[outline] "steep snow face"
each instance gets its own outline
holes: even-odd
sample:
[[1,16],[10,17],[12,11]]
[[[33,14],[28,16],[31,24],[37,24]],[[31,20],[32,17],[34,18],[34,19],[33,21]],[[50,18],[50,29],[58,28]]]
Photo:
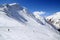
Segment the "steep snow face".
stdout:
[[[20,23],[13,19],[12,19],[5,15],[7,13],[0,11],[0,27],[3,26],[1,27],[8,26],[6,27],[18,26],[20,25]],[[12,26],[12,24],[13,24],[13,25]]]
[[60,29],[60,12],[58,12],[52,15],[47,17],[47,20],[52,23],[52,24],[56,26],[57,29]]
[[6,6],[4,10],[5,13],[8,13],[6,15],[20,22],[23,22],[24,23],[28,21],[23,17],[25,14],[24,15],[20,15],[24,13],[20,12],[23,11],[24,8],[19,6],[18,4],[9,4],[11,5],[7,4],[6,5]]
[[60,40],[60,36],[59,32],[55,29],[54,28],[54,27],[47,22],[46,19],[40,16],[37,17],[33,14],[29,14],[29,13],[25,8],[20,6],[16,3],[12,3],[14,4],[6,4],[6,5],[2,7],[2,5],[0,8],[2,8],[0,11],[0,40]]

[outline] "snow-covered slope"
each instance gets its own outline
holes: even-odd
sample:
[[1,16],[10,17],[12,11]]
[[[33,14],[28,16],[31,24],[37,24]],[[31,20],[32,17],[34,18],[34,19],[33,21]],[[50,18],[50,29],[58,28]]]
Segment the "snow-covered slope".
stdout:
[[52,23],[52,24],[56,26],[57,29],[60,29],[60,12],[58,12],[52,15],[47,17],[47,20]]
[[18,3],[12,3],[14,4],[9,4],[1,5],[0,8],[0,40],[60,40],[60,35],[58,31],[53,27],[55,26],[53,26],[47,22],[48,21],[44,18],[39,16],[39,18],[37,18],[34,14],[30,14],[25,7],[22,7],[17,4]]

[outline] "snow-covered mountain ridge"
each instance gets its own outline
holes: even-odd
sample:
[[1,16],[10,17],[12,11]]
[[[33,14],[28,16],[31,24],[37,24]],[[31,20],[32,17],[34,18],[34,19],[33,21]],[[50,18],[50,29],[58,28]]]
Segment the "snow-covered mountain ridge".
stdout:
[[[0,40],[60,40],[60,35],[58,31],[53,27],[55,26],[53,26],[47,22],[47,20],[45,18],[38,15],[30,14],[32,13],[28,12],[28,10],[24,7],[23,7],[16,3],[14,3],[10,4],[0,5]],[[39,17],[36,17],[37,16]]]
[[54,25],[56,26],[56,28],[60,30],[60,12],[58,12],[52,15],[47,17],[46,19]]

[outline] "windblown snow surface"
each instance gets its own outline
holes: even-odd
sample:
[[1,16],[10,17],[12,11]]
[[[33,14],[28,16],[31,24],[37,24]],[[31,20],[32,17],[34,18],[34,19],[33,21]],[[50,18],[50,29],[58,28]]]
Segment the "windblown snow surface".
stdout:
[[0,5],[0,40],[60,40],[60,36],[59,32],[55,29],[53,25],[50,24],[45,18],[40,16],[36,17],[37,15],[32,14],[29,12],[28,11],[25,7],[19,6],[19,4],[15,3],[10,4]]

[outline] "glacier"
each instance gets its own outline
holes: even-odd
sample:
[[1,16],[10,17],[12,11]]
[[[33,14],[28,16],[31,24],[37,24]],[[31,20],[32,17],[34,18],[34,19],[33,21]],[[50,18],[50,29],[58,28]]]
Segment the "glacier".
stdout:
[[37,17],[33,14],[28,11],[28,9],[26,9],[26,8],[21,6],[17,3],[11,3],[13,4],[8,4],[0,5],[0,40],[60,40],[60,32],[55,29],[54,26],[51,25],[45,18],[38,15],[37,16],[39,17]]

